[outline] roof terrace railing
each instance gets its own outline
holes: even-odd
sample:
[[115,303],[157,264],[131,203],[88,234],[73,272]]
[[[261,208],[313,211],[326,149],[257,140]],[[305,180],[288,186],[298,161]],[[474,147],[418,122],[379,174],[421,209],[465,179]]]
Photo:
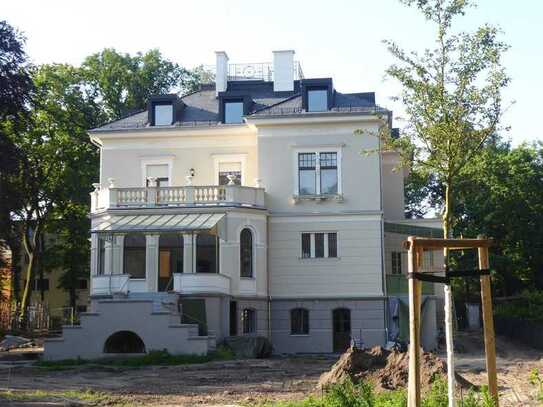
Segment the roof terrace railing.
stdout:
[[[228,80],[232,81],[255,80],[273,81],[273,64],[270,62],[264,62],[260,63],[228,64]],[[299,61],[294,61],[293,73],[294,75],[294,80],[304,79],[303,72]],[[212,65],[202,67],[207,71],[214,75],[216,74],[216,67]]]

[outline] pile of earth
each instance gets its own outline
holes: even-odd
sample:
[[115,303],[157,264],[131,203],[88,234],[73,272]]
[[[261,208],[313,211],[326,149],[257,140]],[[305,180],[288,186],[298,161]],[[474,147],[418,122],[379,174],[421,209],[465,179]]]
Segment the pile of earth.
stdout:
[[[349,377],[354,383],[362,380],[373,383],[378,390],[393,390],[406,387],[408,382],[409,362],[409,353],[389,350],[378,346],[368,350],[360,350],[352,347],[345,352],[329,371],[322,374],[317,385],[321,389],[343,381]],[[446,380],[447,364],[432,353],[421,352],[421,385],[424,390],[428,389],[438,376]],[[465,388],[476,387],[457,373],[456,380],[458,385]]]

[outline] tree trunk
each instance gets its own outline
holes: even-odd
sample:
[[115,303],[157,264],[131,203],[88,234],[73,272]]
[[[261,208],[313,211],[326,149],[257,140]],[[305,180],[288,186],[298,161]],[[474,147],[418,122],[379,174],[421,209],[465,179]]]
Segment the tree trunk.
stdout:
[[[445,324],[445,329],[447,356],[448,401],[449,407],[455,407],[455,400],[454,353],[453,328],[453,308],[452,304],[453,298],[450,284],[444,284],[444,302]],[[448,178],[445,191],[445,208],[443,216],[443,230],[445,239],[452,237],[451,223],[452,207],[452,189],[451,178]],[[448,256],[449,252],[448,248],[444,248],[444,264],[448,269],[449,260]]]
[[26,270],[26,279],[24,289],[22,294],[20,310],[20,322],[24,324],[27,317],[27,310],[32,290],[32,284],[35,264],[38,256],[37,248],[36,244],[39,238],[41,232],[41,228],[39,222],[37,222],[33,231],[32,239],[30,238],[29,233],[30,226],[28,220],[27,220],[24,231],[23,242],[25,250],[29,258],[28,264]]

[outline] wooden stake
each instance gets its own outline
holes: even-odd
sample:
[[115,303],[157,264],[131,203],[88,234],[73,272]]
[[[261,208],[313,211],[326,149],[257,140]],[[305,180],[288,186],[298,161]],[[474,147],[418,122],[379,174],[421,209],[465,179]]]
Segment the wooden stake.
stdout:
[[[480,277],[481,287],[481,293],[484,335],[485,350],[489,392],[495,401],[496,407],[499,406],[498,390],[497,383],[496,358],[494,324],[493,319],[490,275],[484,275]],[[488,247],[478,247],[479,269],[483,270],[489,268],[489,262]]]
[[[420,366],[420,320],[421,282],[413,278],[408,280],[409,304],[410,341],[409,350],[409,366],[408,389],[408,407],[420,407],[421,399]],[[414,246],[414,237],[410,236],[408,240],[410,243],[408,254],[408,267],[409,273],[415,273],[418,269],[417,252]]]

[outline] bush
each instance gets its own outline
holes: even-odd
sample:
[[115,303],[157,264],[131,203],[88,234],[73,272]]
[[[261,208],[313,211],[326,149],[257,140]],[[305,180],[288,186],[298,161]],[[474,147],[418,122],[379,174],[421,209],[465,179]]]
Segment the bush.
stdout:
[[496,306],[495,313],[496,316],[516,318],[520,319],[536,321],[543,321],[543,291],[527,291],[522,292],[521,296],[518,300],[501,303]]
[[[389,391],[381,393],[375,393],[372,384],[361,382],[355,385],[351,380],[346,380],[342,383],[331,386],[323,396],[319,398],[311,397],[301,401],[295,402],[281,402],[271,405],[277,407],[407,407],[407,394],[406,390]],[[423,399],[421,403],[423,407],[448,407],[447,382],[439,377],[433,384],[431,389]],[[458,406],[467,407],[493,407],[495,406],[487,390],[485,388],[479,395],[471,390],[463,400],[458,400]]]

